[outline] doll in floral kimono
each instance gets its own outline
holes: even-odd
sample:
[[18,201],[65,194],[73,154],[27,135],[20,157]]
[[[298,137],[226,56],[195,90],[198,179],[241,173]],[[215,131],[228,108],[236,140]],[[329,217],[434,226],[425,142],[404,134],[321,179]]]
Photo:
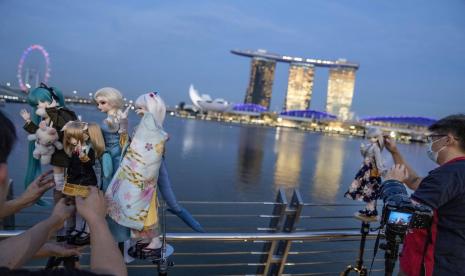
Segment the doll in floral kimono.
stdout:
[[178,204],[172,190],[165,165],[163,160],[165,144],[169,136],[163,129],[163,122],[165,117],[166,109],[164,102],[157,93],[153,92],[141,96],[135,101],[136,113],[142,117],[141,122],[136,128],[130,144],[115,175],[106,191],[106,196],[109,202],[109,216],[117,223],[131,229],[131,237],[136,243],[128,252],[132,257],[146,259],[156,259],[160,257],[162,243],[160,239],[161,233],[158,212],[157,187],[162,195],[171,211],[179,217],[195,231],[204,232],[203,229],[190,213]]
[[371,218],[375,219],[378,214],[376,208],[376,201],[379,197],[379,191],[382,180],[380,179],[386,172],[386,170],[381,155],[381,153],[384,147],[384,142],[381,130],[373,127],[368,129],[366,135],[370,142],[367,145],[362,143],[360,149],[363,160],[362,166],[355,176],[355,178],[344,196],[350,199],[367,202],[365,208],[359,211],[357,215],[359,216]]
[[[79,196],[86,197],[89,192],[89,186],[98,186],[98,179],[94,168],[105,150],[105,146],[100,127],[94,123],[89,123],[78,121],[70,121],[63,127],[64,137],[64,149],[66,153],[70,158],[68,167],[66,173],[66,178],[62,193],[70,197]],[[77,245],[84,245],[90,242],[89,230],[83,218],[76,214],[75,227],[67,236],[67,243]]]

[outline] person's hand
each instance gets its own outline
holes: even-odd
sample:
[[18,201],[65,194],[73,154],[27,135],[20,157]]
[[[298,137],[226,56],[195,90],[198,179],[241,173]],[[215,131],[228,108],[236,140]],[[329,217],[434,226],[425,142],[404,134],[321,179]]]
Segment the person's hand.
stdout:
[[52,170],[51,170],[42,174],[35,179],[27,188],[19,198],[26,206],[30,206],[34,204],[45,192],[54,187],[55,187],[55,183],[52,174],[51,176]]
[[402,182],[404,182],[407,178],[408,180],[408,171],[405,167],[405,166],[400,164],[396,164],[386,173],[385,180],[396,180]]
[[67,257],[74,256],[78,256],[82,255],[80,251],[85,247],[80,247],[69,245],[65,243],[49,242],[48,242],[44,244],[40,250],[40,255],[43,256]]
[[388,136],[384,136],[384,144],[387,150],[392,154],[397,153],[398,151],[396,143],[394,139]]
[[27,110],[23,109],[21,109],[20,114],[20,115],[24,120],[25,122],[29,122],[31,119],[30,114]]
[[74,205],[66,204],[66,199],[62,197],[56,204],[49,218],[52,222],[54,225],[54,229],[58,229],[62,227],[66,219],[70,217],[75,211],[75,207]]
[[90,224],[99,220],[104,220],[107,211],[105,199],[103,192],[92,185],[89,190],[89,195],[85,198],[76,196],[76,204],[77,212]]

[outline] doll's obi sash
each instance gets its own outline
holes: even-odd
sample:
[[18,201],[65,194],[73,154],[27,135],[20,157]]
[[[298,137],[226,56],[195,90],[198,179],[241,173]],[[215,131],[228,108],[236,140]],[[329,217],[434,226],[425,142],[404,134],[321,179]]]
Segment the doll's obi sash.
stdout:
[[152,114],[146,113],[137,128],[125,155],[120,165],[106,191],[105,195],[109,203],[108,212],[110,217],[119,224],[132,229],[141,230],[149,228],[158,222],[158,217],[156,213],[148,209],[153,209],[156,202],[156,186],[163,154],[165,142],[168,136],[161,127],[157,126]]

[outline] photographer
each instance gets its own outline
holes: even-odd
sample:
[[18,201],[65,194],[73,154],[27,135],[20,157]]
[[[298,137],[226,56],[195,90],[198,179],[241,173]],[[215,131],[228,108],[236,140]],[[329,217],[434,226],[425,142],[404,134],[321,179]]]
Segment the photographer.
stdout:
[[460,275],[465,275],[465,114],[446,116],[429,127],[428,145],[427,156],[440,166],[433,170],[424,178],[419,177],[405,161],[396,146],[394,141],[386,137],[385,142],[387,150],[391,153],[396,165],[387,174],[384,180],[397,180],[402,182],[415,192],[411,196],[413,201],[427,205],[434,209],[433,224],[430,231],[423,229],[412,229],[405,237],[403,249],[400,259],[400,275]]

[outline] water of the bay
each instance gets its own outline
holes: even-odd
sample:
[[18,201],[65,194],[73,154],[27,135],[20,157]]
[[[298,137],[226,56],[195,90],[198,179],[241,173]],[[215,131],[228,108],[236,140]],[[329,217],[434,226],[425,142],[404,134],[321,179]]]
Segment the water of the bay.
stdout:
[[[358,137],[328,135],[285,128],[274,128],[189,119],[167,116],[164,126],[170,137],[166,151],[166,161],[173,188],[179,201],[273,201],[279,188],[283,188],[289,196],[293,189],[299,189],[304,201],[314,203],[352,203],[342,196],[361,165],[360,144],[366,141]],[[185,205],[201,222],[211,232],[251,232],[268,225],[268,219],[253,217],[229,217],[225,218],[209,216],[224,213],[232,215],[245,214],[269,214],[272,207],[266,206],[203,205],[186,203]],[[22,184],[27,162],[27,134],[22,128],[23,122],[19,114],[21,108],[31,109],[24,104],[7,104],[2,110],[11,118],[17,127],[18,141],[9,160],[10,176],[14,181],[15,195],[23,191]],[[193,257],[186,254],[179,254],[175,260],[179,265],[171,270],[176,275],[197,274],[236,274],[253,273],[254,269],[241,270],[234,267],[221,270],[203,270],[186,266],[191,263],[227,263],[224,259],[205,257],[192,261]],[[398,144],[407,161],[423,176],[435,166],[426,157],[424,144]],[[299,226],[303,229],[358,228],[360,223],[352,219],[341,220],[302,220]],[[100,122],[106,117],[93,106],[70,106],[81,116],[83,121]],[[342,209],[329,207],[309,210],[304,210],[304,214],[317,216],[341,214],[349,215],[359,208],[355,206]],[[202,244],[184,247],[180,245],[176,246],[178,252],[195,253],[199,248],[227,250],[229,245],[221,244],[208,245]],[[299,273],[328,271],[324,266],[302,266],[291,267],[288,273]],[[168,228],[169,232],[189,232],[174,216],[168,218]],[[30,225],[38,220],[37,216],[24,214],[17,217],[18,227]],[[294,258],[293,262],[307,262],[322,259],[312,255],[300,258]],[[393,162],[385,149],[382,154],[387,167],[391,166]],[[133,112],[129,118],[131,128],[137,124],[139,119]],[[149,275],[154,273],[139,269],[130,273],[136,275]],[[245,245],[231,245],[231,251],[245,251]],[[356,251],[343,256],[341,260],[351,260],[356,258]],[[338,266],[333,266],[329,271],[337,271],[346,265],[342,261]],[[248,251],[260,251],[261,245],[256,244]],[[325,246],[312,244],[311,248],[321,248]],[[256,256],[247,262],[259,262]],[[237,257],[227,257],[229,263]],[[299,250],[299,245],[294,245],[295,250]],[[238,264],[245,261],[237,259]],[[333,244],[329,248],[339,247]]]

